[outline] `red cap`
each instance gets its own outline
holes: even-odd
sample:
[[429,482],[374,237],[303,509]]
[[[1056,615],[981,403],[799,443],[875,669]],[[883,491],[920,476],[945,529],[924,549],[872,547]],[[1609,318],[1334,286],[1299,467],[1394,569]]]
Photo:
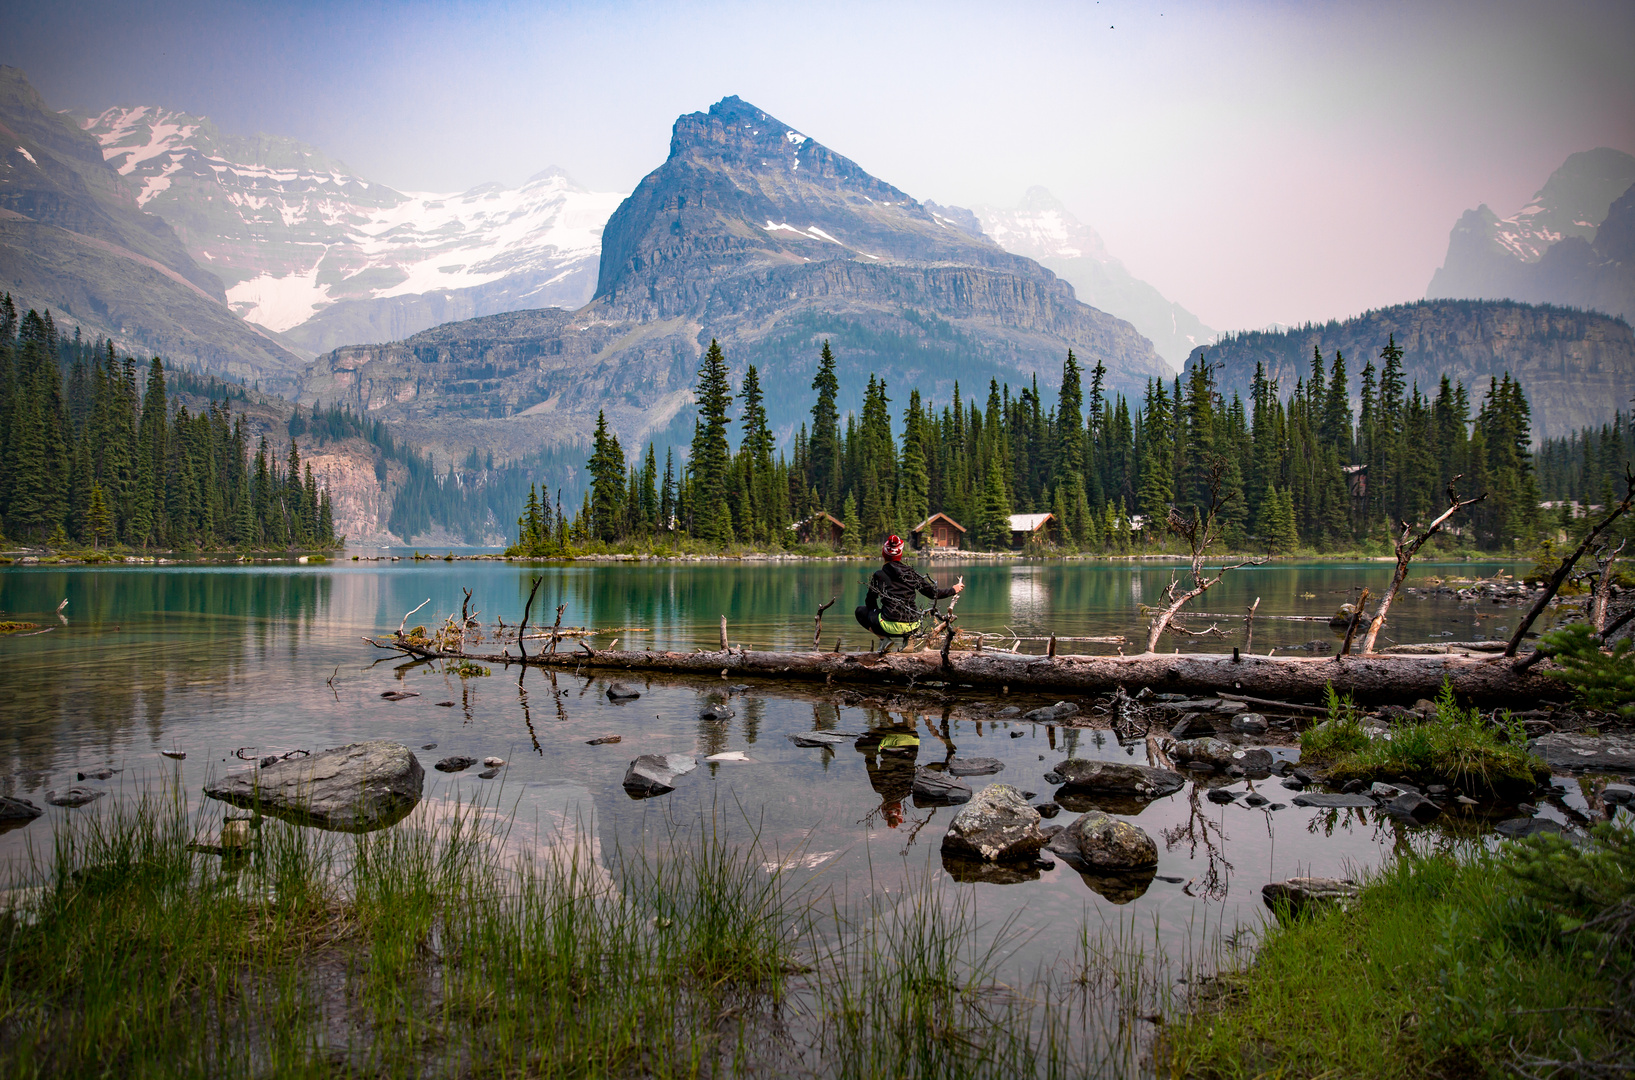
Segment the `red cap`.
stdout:
[[901,559],[904,549],[903,540],[893,533],[884,543],[882,547],[882,555],[888,561],[897,561]]

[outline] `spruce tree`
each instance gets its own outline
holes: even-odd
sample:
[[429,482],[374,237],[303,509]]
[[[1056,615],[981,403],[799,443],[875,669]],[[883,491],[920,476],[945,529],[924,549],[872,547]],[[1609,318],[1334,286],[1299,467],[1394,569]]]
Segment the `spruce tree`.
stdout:
[[730,458],[726,435],[728,420],[727,411],[732,402],[726,362],[718,343],[713,338],[700,367],[695,395],[698,413],[689,465],[691,477],[690,498],[693,508],[693,535],[709,543],[722,544],[731,541],[733,524],[726,499]]

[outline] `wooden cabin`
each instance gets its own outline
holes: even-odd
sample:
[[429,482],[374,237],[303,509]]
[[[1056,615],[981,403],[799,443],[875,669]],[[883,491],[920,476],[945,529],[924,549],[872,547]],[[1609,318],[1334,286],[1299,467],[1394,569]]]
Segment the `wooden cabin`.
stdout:
[[797,539],[804,543],[820,543],[827,544],[837,549],[841,546],[843,534],[846,527],[844,523],[827,513],[820,511],[809,518],[791,525],[790,530],[796,533]]
[[1055,519],[1052,513],[1010,515],[1011,550],[1022,550],[1030,546],[1040,546],[1053,543]]
[[944,513],[939,512],[933,514],[914,528],[911,533],[912,547],[917,550],[938,549],[962,550],[966,528]]
[[1346,479],[1350,496],[1356,499],[1365,498],[1367,493],[1367,464],[1342,466],[1341,470]]

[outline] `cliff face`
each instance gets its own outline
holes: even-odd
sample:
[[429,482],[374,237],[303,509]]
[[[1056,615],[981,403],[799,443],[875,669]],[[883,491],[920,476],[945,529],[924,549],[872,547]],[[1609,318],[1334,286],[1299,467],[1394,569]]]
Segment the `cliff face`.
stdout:
[[1534,437],[1559,436],[1587,425],[1604,423],[1635,394],[1635,337],[1626,321],[1590,312],[1504,301],[1443,301],[1426,301],[1369,312],[1354,319],[1274,333],[1256,332],[1228,336],[1216,345],[1193,351],[1189,364],[1202,357],[1221,367],[1217,376],[1225,393],[1248,396],[1258,360],[1286,394],[1309,373],[1314,347],[1330,362],[1335,348],[1345,355],[1354,398],[1359,392],[1361,370],[1371,360],[1379,367],[1378,355],[1392,334],[1403,351],[1407,379],[1432,395],[1443,372],[1469,388],[1474,406],[1486,391],[1489,380],[1507,372],[1520,379],[1531,406]]
[[316,361],[302,386],[302,400],[342,401],[406,423],[412,438],[462,456],[473,446],[505,457],[584,437],[602,409],[625,444],[687,435],[691,387],[699,358],[711,339],[719,339],[736,375],[752,362],[760,367],[771,423],[786,433],[806,415],[818,351],[826,338],[840,358],[844,408],[855,405],[869,371],[881,374],[898,393],[912,385],[946,402],[957,380],[965,392],[984,396],[988,380],[1055,382],[1070,347],[1088,367],[1103,362],[1113,388],[1132,390],[1170,369],[1132,325],[1078,302],[1069,286],[1034,261],[1008,253],[966,225],[934,211],[807,136],[735,97],[681,118],[675,124],[670,155],[615,212],[603,232],[599,283],[593,301],[577,312],[519,312],[440,327],[389,346],[339,349]]

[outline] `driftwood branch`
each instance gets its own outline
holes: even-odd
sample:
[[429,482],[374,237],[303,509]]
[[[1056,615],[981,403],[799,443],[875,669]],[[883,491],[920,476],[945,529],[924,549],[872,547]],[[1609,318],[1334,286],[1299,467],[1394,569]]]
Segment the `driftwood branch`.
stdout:
[[814,617],[814,623],[813,652],[820,651],[820,642],[822,631],[823,613],[834,604],[838,598],[837,594],[829,601],[818,608]]
[[1252,604],[1247,608],[1245,643],[1243,647],[1243,653],[1253,653],[1253,627],[1255,615],[1261,598],[1257,596]]
[[1365,656],[1373,652],[1378,635],[1385,624],[1388,612],[1403,582],[1407,577],[1411,561],[1425,543],[1457,512],[1483,500],[1487,497],[1486,491],[1471,499],[1459,500],[1455,486],[1463,474],[1454,475],[1447,487],[1449,507],[1418,535],[1414,535],[1414,526],[1401,521],[1401,533],[1395,544],[1396,566],[1392,581],[1382,598],[1362,644],[1362,652]]
[[1514,656],[1531,625],[1543,611],[1572,571],[1573,567],[1599,536],[1635,503],[1635,474],[1626,470],[1626,494],[1620,503],[1587,533],[1576,549],[1564,560],[1546,584],[1544,590],[1518,625],[1505,650],[1505,656]]
[[407,618],[415,614],[431,602],[429,598],[415,608],[407,612],[401,621],[397,632],[401,636],[405,634]]
[[1609,550],[1604,547],[1596,554],[1598,576],[1592,597],[1589,622],[1598,635],[1606,632],[1612,580],[1614,576],[1613,567],[1628,542],[1624,538],[1616,547]]
[[534,577],[525,606],[521,623],[517,633],[517,640],[522,657],[526,661],[527,657],[525,645],[526,632],[532,604],[542,579],[541,577]]
[[1231,494],[1221,491],[1225,465],[1224,459],[1217,457],[1211,464],[1209,472],[1209,505],[1201,510],[1195,509],[1191,517],[1180,514],[1173,506],[1169,508],[1166,524],[1168,531],[1186,540],[1190,549],[1193,586],[1184,592],[1179,592],[1179,579],[1173,575],[1164,595],[1169,602],[1150,625],[1145,651],[1150,654],[1156,652],[1159,641],[1166,628],[1181,608],[1219,582],[1229,571],[1250,565],[1259,565],[1265,560],[1260,558],[1244,560],[1229,566],[1221,566],[1213,577],[1208,577],[1205,565],[1208,551],[1219,539],[1219,512]]
[[1339,656],[1349,655],[1354,635],[1360,621],[1364,616],[1367,602],[1370,596],[1370,590],[1365,587],[1362,591],[1348,625],[1347,630]]

